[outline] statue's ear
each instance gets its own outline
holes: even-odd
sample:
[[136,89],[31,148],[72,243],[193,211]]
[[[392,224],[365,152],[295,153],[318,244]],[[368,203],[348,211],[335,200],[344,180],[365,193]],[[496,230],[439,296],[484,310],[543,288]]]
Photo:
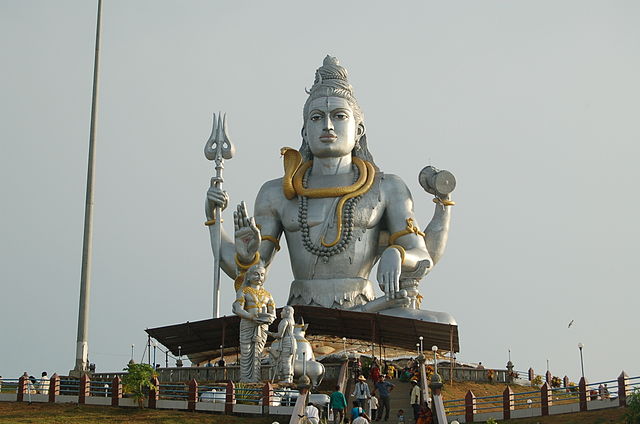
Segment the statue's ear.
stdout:
[[361,138],[366,132],[366,129],[364,123],[360,122],[362,123],[359,123],[356,131],[356,135],[357,139]]

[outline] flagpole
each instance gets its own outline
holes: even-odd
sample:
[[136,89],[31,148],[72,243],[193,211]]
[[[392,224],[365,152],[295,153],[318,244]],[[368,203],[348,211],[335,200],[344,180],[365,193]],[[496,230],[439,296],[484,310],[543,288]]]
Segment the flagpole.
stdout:
[[95,176],[94,172],[95,160],[95,148],[97,113],[98,82],[99,72],[99,58],[101,23],[102,0],[98,0],[95,46],[93,77],[93,83],[89,145],[85,211],[81,279],[79,305],[75,368],[71,371],[71,375],[80,375],[88,370],[88,332],[90,297],[92,254],[93,220],[93,214],[94,198],[93,191]]

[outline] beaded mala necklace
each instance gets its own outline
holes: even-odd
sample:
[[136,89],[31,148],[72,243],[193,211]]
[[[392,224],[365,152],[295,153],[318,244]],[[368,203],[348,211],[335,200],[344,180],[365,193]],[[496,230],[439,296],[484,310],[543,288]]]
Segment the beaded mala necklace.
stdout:
[[[308,252],[321,257],[326,264],[331,256],[344,252],[353,238],[354,218],[356,206],[362,195],[355,196],[349,199],[344,203],[342,217],[342,231],[338,242],[330,246],[319,244],[312,242],[309,236],[308,213],[308,197],[299,195],[298,221],[301,229],[303,245]],[[303,187],[307,189],[311,167],[305,173],[302,180]],[[360,172],[356,164],[351,164],[354,171],[354,182],[358,180]]]

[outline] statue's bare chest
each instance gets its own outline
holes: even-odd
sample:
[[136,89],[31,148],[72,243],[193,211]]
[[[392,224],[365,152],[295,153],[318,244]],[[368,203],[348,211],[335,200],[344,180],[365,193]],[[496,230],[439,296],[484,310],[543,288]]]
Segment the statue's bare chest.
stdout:
[[[311,228],[315,228],[328,225],[330,227],[336,225],[338,218],[338,208],[341,197],[332,197],[330,198],[310,198],[306,199],[306,213],[300,214],[301,210],[304,206],[300,198],[295,198],[289,201],[283,202],[280,209],[281,219],[285,231],[292,232],[300,231],[302,219]],[[356,204],[355,209],[351,212],[354,217],[354,228],[364,230],[375,227],[379,224],[384,213],[384,200],[380,191],[380,185],[377,180],[369,191],[359,198]]]

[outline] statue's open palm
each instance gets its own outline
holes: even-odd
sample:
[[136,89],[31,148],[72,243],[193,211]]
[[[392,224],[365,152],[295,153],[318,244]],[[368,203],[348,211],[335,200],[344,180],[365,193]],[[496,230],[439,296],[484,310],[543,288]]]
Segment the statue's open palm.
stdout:
[[235,243],[238,259],[244,263],[248,263],[254,259],[255,255],[259,248],[261,240],[261,236],[260,231],[256,225],[253,217],[249,217],[248,214],[246,205],[243,200],[237,207],[237,209],[234,213]]

